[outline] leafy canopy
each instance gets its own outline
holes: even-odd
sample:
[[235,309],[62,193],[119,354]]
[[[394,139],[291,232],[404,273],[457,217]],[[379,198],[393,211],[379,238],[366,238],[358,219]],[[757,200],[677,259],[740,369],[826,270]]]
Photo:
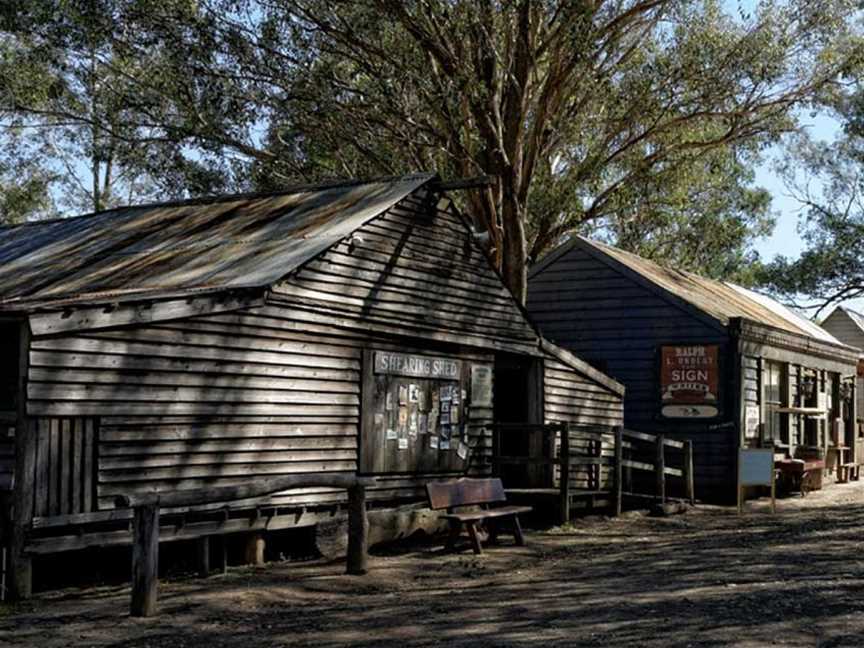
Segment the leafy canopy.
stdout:
[[495,176],[492,187],[466,193],[462,201],[477,227],[490,233],[491,253],[515,295],[524,299],[527,264],[574,232],[593,230],[635,251],[716,276],[739,273],[751,262],[750,244],[772,221],[764,193],[753,187],[751,168],[761,149],[795,126],[790,111],[828,90],[859,50],[853,0],[764,0],[750,12],[729,13],[729,3],[712,0],[470,0],[354,0],[125,0],[79,3],[60,0],[34,0],[5,16],[0,36],[10,55],[0,65],[0,111],[8,129],[26,132],[59,182],[82,176],[62,194],[98,207],[141,196],[278,187],[324,176],[365,176],[433,169],[445,177]]

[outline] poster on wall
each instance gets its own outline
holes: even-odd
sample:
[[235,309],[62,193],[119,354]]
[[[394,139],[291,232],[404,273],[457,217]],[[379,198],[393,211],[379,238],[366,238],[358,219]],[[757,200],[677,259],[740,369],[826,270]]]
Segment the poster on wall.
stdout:
[[487,365],[471,365],[471,392],[472,404],[476,407],[491,407],[493,403],[492,398],[492,367]]
[[758,438],[759,436],[760,414],[760,407],[757,405],[748,405],[745,409],[745,437],[749,439]]
[[426,473],[459,471],[464,469],[468,454],[459,452],[460,443],[467,442],[471,420],[470,409],[472,405],[469,391],[472,375],[468,364],[457,358],[378,350],[366,350],[364,356],[360,461],[360,471],[366,473]]
[[713,418],[719,415],[719,384],[718,345],[669,345],[661,347],[660,383],[661,389],[661,414],[667,418]]

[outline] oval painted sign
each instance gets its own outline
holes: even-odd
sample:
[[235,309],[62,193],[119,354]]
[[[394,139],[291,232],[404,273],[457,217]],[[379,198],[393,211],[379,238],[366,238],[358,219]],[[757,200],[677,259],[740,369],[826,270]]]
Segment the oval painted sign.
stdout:
[[671,418],[713,418],[717,416],[719,412],[717,406],[707,405],[685,405],[667,405],[663,406],[661,412],[664,417]]

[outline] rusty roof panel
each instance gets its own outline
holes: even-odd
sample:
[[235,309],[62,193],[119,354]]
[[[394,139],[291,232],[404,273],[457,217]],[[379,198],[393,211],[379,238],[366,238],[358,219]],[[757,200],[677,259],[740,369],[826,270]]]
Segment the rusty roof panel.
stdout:
[[126,296],[142,293],[152,298],[164,293],[269,285],[383,212],[433,178],[433,174],[418,174],[396,178],[323,186],[298,187],[284,193],[262,196],[233,196],[174,203],[121,208],[80,217],[0,228],[0,307],[44,306],[61,301],[107,300],[113,295]]
[[842,346],[841,342],[806,318],[768,297],[736,285],[705,278],[695,274],[665,267],[626,251],[579,236],[582,243],[599,251],[677,297],[686,301],[726,325],[732,318],[741,318]]

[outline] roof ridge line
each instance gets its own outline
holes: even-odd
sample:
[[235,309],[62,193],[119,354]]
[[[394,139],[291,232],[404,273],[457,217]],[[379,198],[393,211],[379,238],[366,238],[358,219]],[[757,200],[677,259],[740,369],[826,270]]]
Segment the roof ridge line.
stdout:
[[264,192],[242,192],[227,194],[210,194],[196,197],[158,202],[148,202],[137,204],[127,204],[77,215],[29,221],[6,225],[0,225],[0,232],[31,226],[47,225],[74,220],[89,218],[125,210],[150,209],[161,207],[180,207],[188,205],[216,204],[240,200],[264,199],[311,191],[349,187],[378,183],[392,183],[411,182],[418,179],[436,177],[432,172],[418,172],[411,174],[375,177],[362,179],[334,179],[316,183],[289,185],[283,189]]

